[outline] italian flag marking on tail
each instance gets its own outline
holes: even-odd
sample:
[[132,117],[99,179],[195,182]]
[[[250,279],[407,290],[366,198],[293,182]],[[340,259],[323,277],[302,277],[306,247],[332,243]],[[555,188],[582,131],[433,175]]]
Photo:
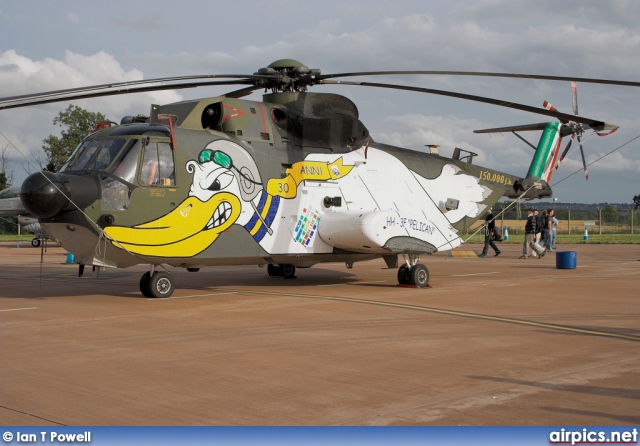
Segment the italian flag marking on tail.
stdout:
[[528,176],[533,176],[539,179],[549,181],[556,161],[558,156],[561,140],[560,133],[561,122],[548,122],[540,139],[533,159],[528,172]]

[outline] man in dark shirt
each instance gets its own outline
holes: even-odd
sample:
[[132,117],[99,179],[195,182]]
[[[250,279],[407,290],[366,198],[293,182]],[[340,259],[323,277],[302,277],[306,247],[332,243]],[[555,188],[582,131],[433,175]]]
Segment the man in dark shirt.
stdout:
[[485,220],[485,242],[483,250],[479,257],[484,257],[487,255],[489,246],[495,251],[495,256],[501,255],[501,251],[497,247],[493,241],[493,235],[495,227],[495,219],[492,213],[492,208],[489,208]]
[[537,220],[532,209],[527,209],[527,219],[525,227],[525,236],[523,246],[523,254],[519,259],[527,259],[530,254],[530,248],[538,254],[539,258],[541,258],[546,254],[546,250],[538,245],[536,241],[536,235],[538,231]]

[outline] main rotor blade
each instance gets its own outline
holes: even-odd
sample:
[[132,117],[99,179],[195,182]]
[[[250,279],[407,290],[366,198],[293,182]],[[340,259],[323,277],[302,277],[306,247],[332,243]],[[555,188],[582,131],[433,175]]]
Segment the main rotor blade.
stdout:
[[270,75],[257,75],[235,74],[210,74],[206,75],[195,75],[157,78],[96,85],[81,87],[29,94],[0,98],[0,102],[36,98],[66,94],[89,92],[107,89],[117,89],[138,86],[148,84],[172,82],[185,81],[194,81],[214,79],[274,80],[277,76]]
[[252,83],[250,80],[237,80],[233,81],[220,81],[198,82],[184,83],[168,85],[138,86],[129,87],[124,85],[118,89],[104,90],[90,87],[86,89],[71,89],[74,91],[57,95],[58,92],[52,92],[35,95],[26,95],[21,99],[4,98],[0,99],[0,110],[16,108],[58,102],[107,96],[136,93],[167,90],[194,88],[204,86],[227,85],[234,85]]
[[264,87],[260,85],[258,86],[254,86],[248,87],[230,92],[224,94],[225,97],[232,98],[241,98],[249,95],[255,91]]
[[579,117],[559,112],[512,102],[472,95],[448,91],[425,88],[391,84],[363,82],[321,80],[320,84],[350,85],[392,89],[417,92],[446,96],[458,98],[466,100],[490,104],[553,117],[562,120],[578,122],[587,125],[595,130],[603,129],[607,124],[602,121],[581,117]]
[[499,133],[519,131],[532,131],[543,130],[546,128],[547,122],[533,124],[523,125],[510,126],[497,128],[474,130],[473,132],[478,134],[487,133]]
[[347,73],[327,74],[318,76],[320,80],[343,77],[368,76],[397,75],[433,75],[456,76],[487,77],[515,78],[560,81],[575,81],[579,82],[625,86],[640,87],[640,82],[593,78],[570,77],[529,74],[519,74],[511,73],[489,72],[459,71],[373,71],[369,72],[359,72]]

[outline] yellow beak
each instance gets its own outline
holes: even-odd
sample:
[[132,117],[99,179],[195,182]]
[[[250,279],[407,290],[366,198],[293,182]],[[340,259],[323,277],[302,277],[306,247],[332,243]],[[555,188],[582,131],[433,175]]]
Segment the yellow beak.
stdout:
[[105,233],[115,246],[132,253],[148,256],[159,257],[193,257],[211,245],[223,231],[227,230],[236,221],[240,214],[241,206],[240,200],[234,195],[224,192],[217,194],[208,201],[204,202],[195,197],[188,197],[170,213],[155,220],[134,227],[112,226],[105,228]]

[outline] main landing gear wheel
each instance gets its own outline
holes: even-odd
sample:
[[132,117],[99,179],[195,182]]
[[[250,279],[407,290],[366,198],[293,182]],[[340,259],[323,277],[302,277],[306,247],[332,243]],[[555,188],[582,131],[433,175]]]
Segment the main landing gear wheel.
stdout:
[[268,275],[274,277],[278,277],[282,276],[282,267],[271,264],[267,264],[267,271]]
[[40,246],[41,242],[42,241],[38,238],[35,238],[31,240],[31,245],[34,247],[36,247]]
[[399,268],[397,276],[399,285],[413,285],[423,289],[428,286],[429,278],[429,272],[425,265],[418,263],[419,259],[418,255],[412,254],[404,255],[405,261]]
[[290,264],[285,264],[281,265],[282,272],[282,276],[286,279],[294,278],[295,276],[296,267],[294,265]]
[[291,264],[284,264],[276,266],[276,265],[269,264],[267,267],[267,272],[269,276],[276,277],[283,277],[286,279],[294,278],[295,276],[296,267]]
[[171,296],[174,289],[172,276],[169,273],[160,271],[155,271],[152,276],[150,272],[146,272],[142,277],[140,281],[140,290],[145,297],[162,298],[167,298]]
[[420,288],[424,288],[428,285],[429,279],[429,273],[427,268],[422,264],[416,264],[411,268],[410,273],[410,283],[419,287]]
[[410,268],[406,265],[402,265],[398,270],[398,276],[397,274],[398,282],[398,283],[402,285],[406,285],[410,284],[411,278]]

